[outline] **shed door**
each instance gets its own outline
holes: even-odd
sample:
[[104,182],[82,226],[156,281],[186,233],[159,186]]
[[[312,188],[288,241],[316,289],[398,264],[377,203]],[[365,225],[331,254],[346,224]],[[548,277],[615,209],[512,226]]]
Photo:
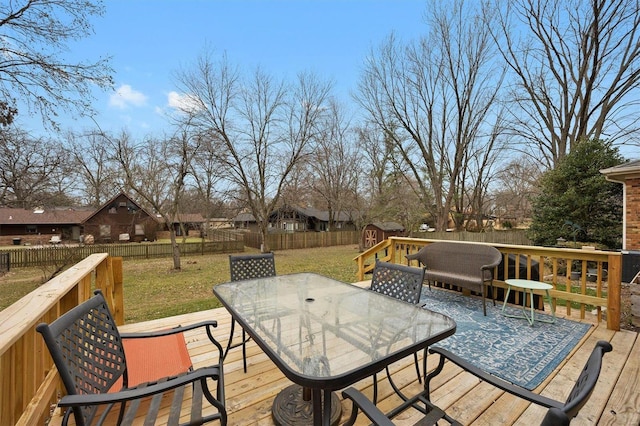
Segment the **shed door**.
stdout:
[[369,248],[372,247],[377,244],[377,231],[375,230],[365,230],[365,248]]

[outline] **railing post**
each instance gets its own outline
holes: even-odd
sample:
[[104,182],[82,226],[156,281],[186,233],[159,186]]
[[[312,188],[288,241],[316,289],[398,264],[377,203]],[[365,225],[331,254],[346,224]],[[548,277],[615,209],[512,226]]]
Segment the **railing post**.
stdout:
[[113,310],[114,318],[117,325],[124,325],[124,313],[123,274],[123,257],[109,257],[110,267],[113,286],[112,288],[113,294],[113,303],[114,301]]
[[363,281],[364,279],[364,258],[361,256],[360,255],[357,259],[358,265],[357,280],[359,281]]
[[608,255],[608,280],[607,303],[607,328],[611,330],[620,331],[621,302],[621,277],[622,271],[621,267],[622,261],[621,262],[622,256],[618,253]]

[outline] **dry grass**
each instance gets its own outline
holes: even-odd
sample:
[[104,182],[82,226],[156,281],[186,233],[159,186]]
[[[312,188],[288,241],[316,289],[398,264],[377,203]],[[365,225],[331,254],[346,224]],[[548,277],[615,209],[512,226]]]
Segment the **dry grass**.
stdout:
[[[229,280],[228,253],[214,255],[182,257],[180,271],[173,270],[173,259],[125,260],[124,265],[125,323],[131,323],[219,307],[219,303],[212,294],[212,286]],[[353,260],[359,253],[356,245],[322,248],[276,251],[276,270],[278,274],[284,274],[298,272],[315,272],[348,282],[354,282],[356,275],[356,264]],[[37,268],[19,268],[11,271],[0,278],[0,310],[10,305],[24,295],[37,288],[42,282],[42,271]],[[258,252],[247,248],[247,252]]]

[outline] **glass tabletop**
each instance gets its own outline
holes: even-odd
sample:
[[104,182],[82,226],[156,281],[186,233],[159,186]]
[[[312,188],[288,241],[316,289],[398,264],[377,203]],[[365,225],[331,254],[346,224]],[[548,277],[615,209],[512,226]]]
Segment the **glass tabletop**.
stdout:
[[388,364],[415,352],[454,333],[456,326],[455,321],[444,315],[362,288],[313,273],[299,273],[216,285],[213,289],[215,295],[265,352],[292,381],[307,387],[329,389],[340,389],[382,369]]

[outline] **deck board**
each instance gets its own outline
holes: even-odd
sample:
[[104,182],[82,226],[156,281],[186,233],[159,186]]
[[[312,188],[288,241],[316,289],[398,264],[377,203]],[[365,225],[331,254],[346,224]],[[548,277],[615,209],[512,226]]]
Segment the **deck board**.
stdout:
[[[615,350],[605,356],[603,369],[593,396],[571,425],[636,425],[640,423],[640,345],[637,333],[626,331],[609,331],[603,323],[592,328],[562,364],[535,390],[552,398],[564,399],[598,339],[609,340]],[[539,424],[545,410],[494,388],[448,362],[441,373],[432,383],[432,397],[434,402],[463,424],[475,425],[524,425]],[[248,342],[248,372],[244,374],[242,366],[242,350],[238,348],[231,350],[224,366],[226,400],[230,425],[274,425],[271,416],[271,404],[276,394],[290,383],[254,342]],[[224,308],[216,309],[123,326],[120,330],[128,332],[159,329],[213,319],[219,321],[214,336],[225,346],[230,328],[230,316]],[[417,391],[421,386],[417,381],[412,356],[391,366],[395,383],[408,393]],[[185,336],[195,367],[215,363],[204,333],[190,332]],[[384,375],[379,374],[379,407],[386,410],[399,403]],[[395,419],[398,425],[413,424],[420,415],[410,411]],[[372,397],[372,378],[366,378],[356,384],[368,397]],[[343,403],[343,420],[350,414],[350,404]],[[360,425],[369,424],[362,414],[356,423]],[[51,425],[60,424],[60,415],[52,419]],[[437,362],[434,355],[434,360],[429,359],[429,368],[433,368]]]

